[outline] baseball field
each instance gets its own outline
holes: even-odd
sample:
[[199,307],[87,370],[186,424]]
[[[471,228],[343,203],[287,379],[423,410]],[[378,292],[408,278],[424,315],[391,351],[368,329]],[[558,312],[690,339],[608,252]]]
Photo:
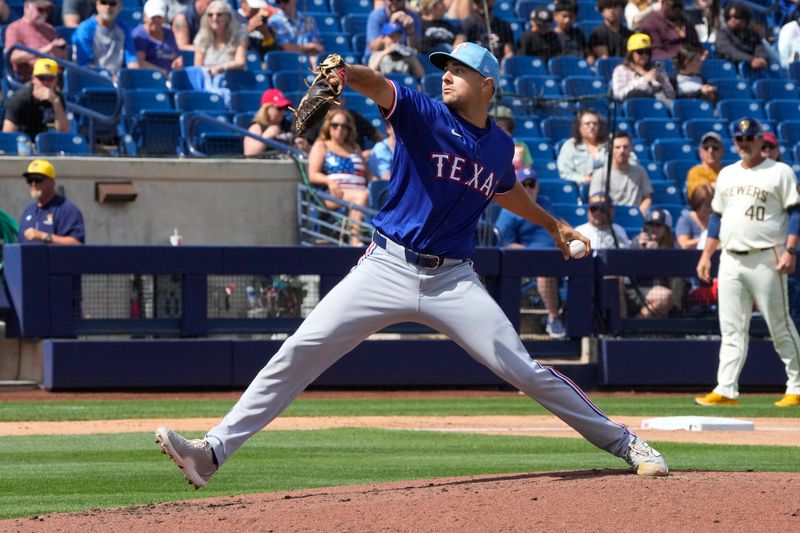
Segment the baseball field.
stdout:
[[[0,531],[391,531],[547,531],[567,527],[577,531],[800,531],[800,409],[779,409],[771,404],[781,395],[744,395],[739,407],[698,408],[689,394],[600,393],[590,395],[600,408],[644,437],[665,456],[673,472],[668,478],[645,478],[630,474],[624,461],[599,451],[531,400],[509,391],[307,392],[267,429],[253,438],[214,476],[206,490],[194,491],[154,442],[153,430],[164,423],[191,437],[199,437],[232,407],[240,393],[50,393],[32,391],[0,393]],[[755,431],[639,431],[643,418],[680,415],[726,416],[755,421]]]

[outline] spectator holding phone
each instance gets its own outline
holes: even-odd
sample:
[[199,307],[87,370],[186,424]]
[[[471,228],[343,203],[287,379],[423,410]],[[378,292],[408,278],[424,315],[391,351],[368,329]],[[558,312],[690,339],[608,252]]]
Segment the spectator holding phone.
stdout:
[[[48,0],[26,0],[23,6],[23,13],[22,17],[9,25],[5,33],[5,53],[14,45],[19,44],[62,59],[66,59],[66,42],[46,20],[54,5]],[[18,79],[22,82],[30,81],[33,65],[39,57],[30,53],[15,49],[11,54],[11,62]]]

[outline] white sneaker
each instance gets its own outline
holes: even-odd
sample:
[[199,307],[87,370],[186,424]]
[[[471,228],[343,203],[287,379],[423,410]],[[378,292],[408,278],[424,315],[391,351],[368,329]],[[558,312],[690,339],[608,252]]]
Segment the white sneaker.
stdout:
[[637,436],[631,442],[623,457],[631,466],[634,471],[639,475],[646,476],[667,476],[669,473],[669,469],[662,455],[642,439]]
[[160,444],[162,452],[170,457],[181,470],[186,480],[197,489],[206,487],[210,478],[218,468],[214,462],[212,448],[206,440],[202,439],[188,440],[167,427],[159,427],[155,432],[156,443]]

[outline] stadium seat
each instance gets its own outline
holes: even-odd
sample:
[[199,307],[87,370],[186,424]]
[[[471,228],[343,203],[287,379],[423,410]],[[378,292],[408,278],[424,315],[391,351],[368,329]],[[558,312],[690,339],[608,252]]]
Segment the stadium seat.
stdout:
[[594,77],[595,74],[588,62],[580,56],[556,56],[548,59],[547,66],[550,73],[560,79],[573,75],[588,76]]
[[600,78],[591,76],[569,76],[562,80],[562,84],[565,94],[572,96],[597,95],[606,96],[608,93],[608,84]]
[[664,170],[666,177],[680,187],[681,190],[684,190],[688,172],[693,167],[699,164],[698,160],[692,159],[672,159],[674,160],[669,160],[664,163]]
[[553,147],[553,143],[549,138],[539,137],[520,137],[522,136],[516,138],[517,141],[525,142],[528,146],[534,161],[541,159],[546,160],[554,160]]
[[679,184],[672,180],[651,180],[651,184],[653,188],[653,203],[668,204],[683,204],[684,201],[680,186]]
[[607,83],[611,82],[613,71],[617,66],[624,62],[624,58],[620,57],[609,57],[605,58],[597,58],[595,65],[599,76],[604,79]]
[[[390,80],[394,81],[400,85],[413,89],[417,89],[417,79],[412,75],[408,74],[394,73],[386,74],[385,73],[385,77]],[[441,82],[441,75],[440,77],[440,84]],[[440,86],[440,93],[441,91],[441,84]]]
[[696,152],[694,147],[688,140],[674,139],[657,139],[652,143],[651,150],[653,160],[663,162],[674,159],[686,159],[696,157]]
[[236,113],[245,112],[253,113],[261,107],[261,101],[262,91],[238,91],[231,93],[230,106],[231,110]]
[[732,121],[742,117],[747,116],[762,120],[766,118],[763,107],[760,101],[751,99],[728,99],[720,100],[717,105],[717,111],[720,117],[728,121]]
[[777,130],[777,134],[781,142],[786,144],[793,145],[800,142],[800,119],[790,119],[778,123]]
[[495,16],[501,19],[508,21],[516,20],[516,16],[514,10],[514,0],[497,0],[497,1],[492,12]]
[[736,66],[733,62],[723,59],[709,58],[703,62],[700,73],[703,78],[707,80],[722,79],[722,78],[731,79],[737,78],[738,74]]
[[430,73],[423,76],[421,80],[422,92],[427,95],[434,98],[440,95],[442,86],[442,76],[439,74]]
[[18,155],[18,148],[20,140],[21,136],[24,142],[31,143],[28,135],[22,132],[0,132],[0,155]]
[[352,35],[358,33],[366,34],[368,14],[366,13],[357,13],[347,12],[342,19],[342,24],[344,32]]
[[627,230],[631,229],[631,230],[635,229],[636,232],[640,231],[643,225],[643,218],[641,212],[637,206],[616,205],[614,211],[613,222],[621,226]]
[[332,7],[329,0],[305,0],[303,11],[307,10],[311,12],[331,12],[336,13],[330,8]]
[[382,208],[389,196],[390,180],[380,179],[376,179],[369,182],[368,187],[369,198],[368,201],[368,205],[371,209],[378,210]]
[[691,119],[708,118],[714,118],[714,107],[710,101],[701,99],[675,99],[672,104],[672,116],[683,122]]
[[553,203],[570,204],[577,205],[579,192],[577,184],[573,182],[561,179],[553,180],[539,179],[540,188],[539,193],[548,196]]
[[729,79],[720,78],[710,80],[708,83],[716,87],[718,95],[720,99],[731,99],[752,98],[752,88],[750,83],[740,79]]
[[585,206],[580,206],[573,203],[553,203],[553,215],[557,218],[566,220],[571,226],[575,227],[587,222],[588,218],[587,216],[588,210]]
[[800,100],[781,100],[773,100],[766,103],[765,108],[766,114],[768,119],[778,121],[782,120],[783,118],[800,116]]
[[354,13],[369,14],[373,8],[373,4],[372,0],[331,0],[330,4],[332,12],[341,14],[348,13]]
[[516,136],[526,137],[530,138],[541,137],[543,136],[540,125],[540,120],[536,117],[522,116],[524,117],[515,117],[515,122],[516,124],[514,134]]
[[181,137],[179,123],[181,112],[172,110],[154,111],[139,111],[125,137],[123,137],[125,150],[128,155],[151,156],[176,156],[181,142]]
[[37,152],[42,155],[87,155],[91,154],[91,149],[83,136],[70,132],[63,132],[49,131],[40,133],[35,137],[35,143]]
[[699,144],[702,137],[709,132],[714,132],[718,134],[724,139],[731,138],[728,126],[728,121],[718,119],[702,118],[686,120],[683,124],[683,132],[685,137],[695,144]]
[[757,98],[766,101],[780,99],[800,99],[800,94],[797,83],[791,80],[781,79],[758,79],[753,85],[754,92]]
[[179,111],[224,111],[226,106],[223,98],[219,95],[202,91],[180,91],[175,96],[175,108]]
[[640,161],[639,164],[643,166],[647,172],[648,176],[652,182],[657,181],[663,182],[667,180],[667,179],[662,170],[663,164],[659,162],[653,161]]
[[143,22],[143,17],[142,8],[137,4],[123,7],[117,16],[117,21],[121,22],[129,31],[131,31]]
[[669,118],[643,118],[635,122],[635,129],[636,137],[640,138],[649,143],[651,143],[657,139],[683,139],[684,137],[680,127],[680,122]]
[[[256,52],[252,51],[248,51],[246,54],[246,69],[254,72],[258,71],[262,71],[264,67],[262,62],[262,58]],[[184,59],[184,65],[189,66],[193,65],[193,62],[187,62]]]
[[161,71],[153,69],[129,69],[125,68],[120,71],[119,76],[119,84],[122,89],[151,89],[165,91],[167,90],[166,77]]
[[632,137],[635,137],[634,121],[629,119],[621,118],[616,118],[614,122],[613,129],[617,131],[621,131],[627,133]]
[[643,140],[633,137],[631,140],[632,148],[632,152],[636,155],[640,162],[648,162],[652,160],[652,157],[649,144]]
[[123,117],[132,117],[144,110],[172,110],[172,104],[168,91],[164,90],[148,89],[133,89],[124,91],[123,98],[122,113]]
[[546,117],[541,124],[542,134],[553,142],[556,142],[571,137],[572,133],[572,125],[574,120],[567,117]]
[[270,72],[285,71],[301,71],[310,67],[310,63],[307,54],[298,52],[282,51],[271,51],[264,54],[264,58],[265,70]]
[[676,73],[675,68],[671,59],[665,59],[655,59],[654,61],[662,66],[664,73],[670,78],[674,77]]
[[529,20],[531,11],[536,8],[547,8],[550,2],[547,0],[517,0],[517,1],[514,7],[514,14],[517,19],[525,21]]
[[532,75],[549,75],[545,63],[541,58],[530,56],[511,56],[503,59],[502,64],[502,70],[503,74],[511,76]]
[[195,90],[189,78],[187,71],[183,69],[175,69],[170,71],[169,76],[170,87],[172,92]]
[[341,33],[342,29],[339,15],[334,13],[311,10],[311,6],[309,4],[309,11],[305,12],[305,16],[310,16],[315,19],[318,28],[320,32],[334,32]]
[[247,70],[230,70],[223,73],[224,87],[233,92],[247,90],[255,90],[256,86],[256,74]]
[[272,87],[279,89],[285,93],[289,92],[298,91],[305,92],[308,87],[306,83],[310,84],[314,78],[314,74],[308,71],[298,70],[296,71],[280,71],[272,74]]
[[514,79],[514,88],[517,93],[526,96],[535,98],[537,97],[558,96],[562,95],[561,87],[554,76],[536,75],[523,75]]
[[248,129],[249,125],[253,122],[253,112],[239,112],[234,115],[233,120],[233,124],[244,129]]
[[[355,33],[351,35],[351,44],[353,51],[354,57],[363,57],[363,51],[366,49],[367,45],[366,33],[362,32]],[[424,62],[423,64],[423,68],[427,68]],[[429,62],[426,58],[426,62],[429,63]]]
[[545,160],[541,159],[534,159],[532,167],[537,174],[537,177],[541,180],[560,180],[561,178],[557,168],[557,163],[551,159],[552,160]]
[[[500,90],[498,94],[510,93],[515,92],[514,83],[515,77],[509,76],[501,75],[498,82],[498,86]],[[437,72],[441,78],[441,71]]]
[[748,61],[741,61],[738,65],[738,69],[740,76],[747,80],[753,81],[761,79],[780,79],[784,78],[784,73],[782,67],[777,63],[771,62],[766,69],[753,70]]
[[690,212],[690,208],[686,203],[680,202],[675,203],[663,202],[658,202],[654,200],[651,209],[665,209],[672,215],[672,228],[674,231],[675,225],[680,217],[685,213]]
[[193,121],[199,113],[188,112],[182,114],[180,120],[180,129],[182,138],[186,144],[185,155],[194,155],[188,147],[192,145],[207,156],[229,155],[243,155],[243,141],[242,137],[217,124],[221,122],[227,122],[225,113],[216,114],[217,121]]
[[349,37],[339,32],[320,32],[324,48],[325,48],[325,53],[350,54],[353,52],[351,41]]
[[631,98],[623,101],[623,108],[625,116],[634,120],[638,120],[646,118],[669,118],[670,114],[667,106],[663,101],[653,98]]
[[796,81],[800,81],[800,61],[795,60],[788,65],[788,69],[789,78]]
[[[418,53],[416,57],[422,66],[426,74],[434,73],[439,75],[440,79],[443,72],[432,64],[429,59],[430,54],[426,53]],[[354,48],[358,49],[359,48],[354,45]],[[366,38],[366,36],[363,37]]]

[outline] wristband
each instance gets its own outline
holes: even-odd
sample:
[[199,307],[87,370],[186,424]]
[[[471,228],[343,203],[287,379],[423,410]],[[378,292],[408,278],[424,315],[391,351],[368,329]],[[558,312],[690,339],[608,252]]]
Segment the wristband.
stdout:
[[797,255],[798,251],[797,248],[793,248],[787,247],[785,251],[791,255]]
[[48,244],[52,243],[53,239],[52,240],[52,235],[51,233],[47,233],[43,240],[43,242]]

